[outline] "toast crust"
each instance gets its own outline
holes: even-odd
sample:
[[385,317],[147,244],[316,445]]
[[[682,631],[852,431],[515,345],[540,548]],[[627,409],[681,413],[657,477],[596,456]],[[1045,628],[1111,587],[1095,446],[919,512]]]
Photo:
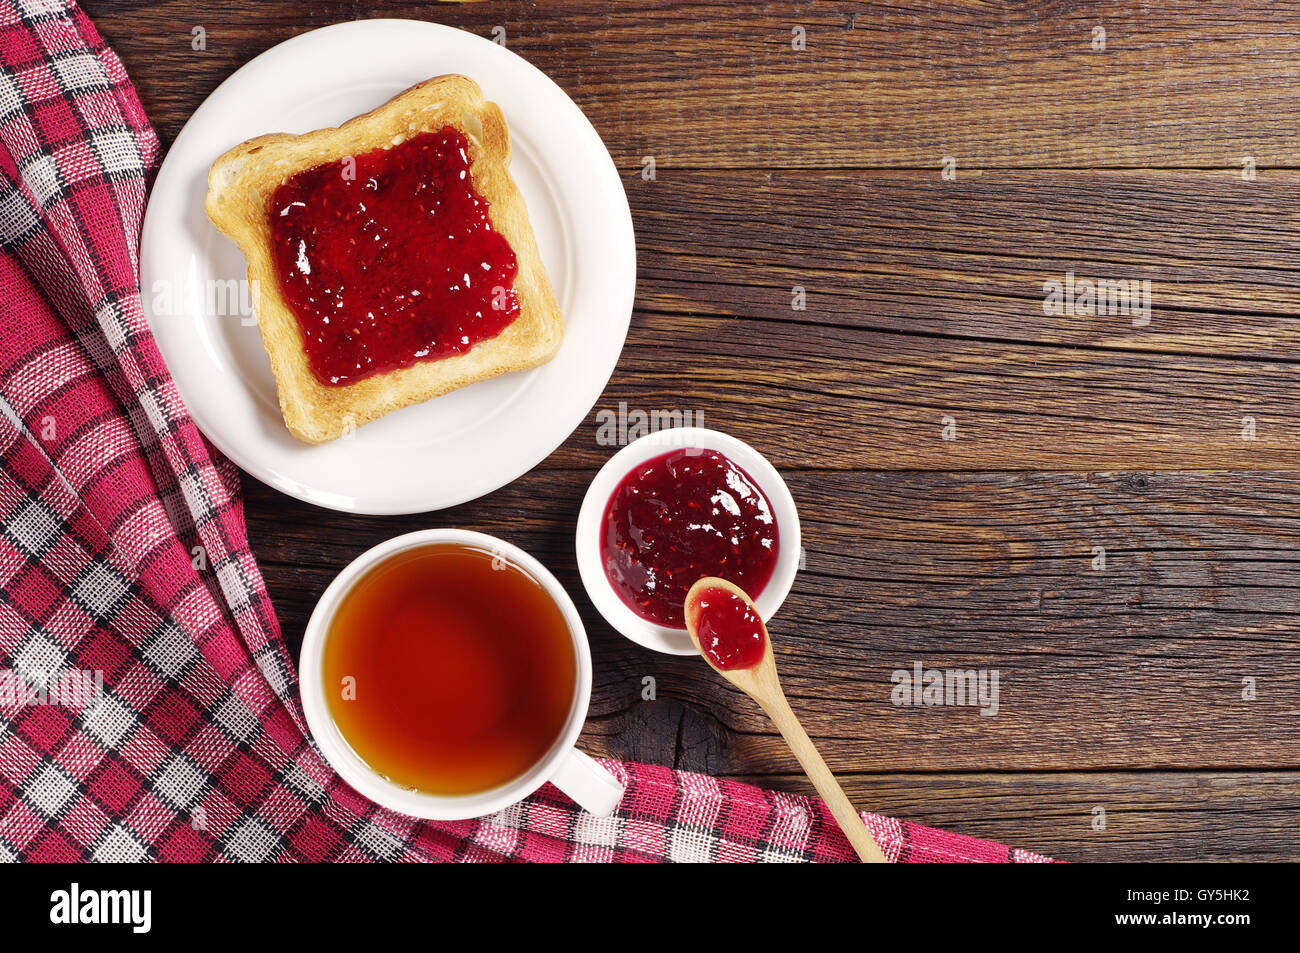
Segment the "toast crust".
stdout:
[[[271,365],[286,426],[298,439],[315,444],[329,441],[387,413],[505,373],[539,366],[552,358],[560,346],[564,321],[541,259],[523,198],[509,172],[511,146],[505,118],[498,106],[485,100],[478,85],[466,77],[448,74],[417,84],[378,108],[337,126],[300,135],[270,134],[241,143],[218,158],[209,171],[205,210],[210,220],[244,255],[262,340]],[[275,190],[295,173],[381,148],[390,148],[422,132],[435,131],[447,126],[457,129],[469,142],[473,186],[488,201],[491,226],[510,244],[519,265],[514,283],[520,315],[497,336],[479,342],[467,352],[425,361],[340,386],[323,385],[310,368],[300,324],[282,294],[272,253],[268,208]]]

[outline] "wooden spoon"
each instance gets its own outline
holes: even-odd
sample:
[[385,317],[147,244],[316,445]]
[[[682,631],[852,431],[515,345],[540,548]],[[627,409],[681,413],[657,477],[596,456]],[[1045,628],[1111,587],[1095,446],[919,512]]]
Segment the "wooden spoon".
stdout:
[[[877,863],[887,862],[884,855],[791,709],[781,688],[767,631],[751,599],[743,590],[726,580],[707,576],[695,583],[685,600],[685,619],[691,639],[712,668],[755,700],[773,721],[862,861]],[[743,606],[718,591],[722,590],[743,601]],[[701,645],[701,628],[708,645]]]

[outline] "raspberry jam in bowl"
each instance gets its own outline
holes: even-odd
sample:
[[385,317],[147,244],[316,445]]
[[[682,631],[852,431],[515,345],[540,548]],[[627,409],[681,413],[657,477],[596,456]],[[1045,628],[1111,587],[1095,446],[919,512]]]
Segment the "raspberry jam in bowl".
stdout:
[[756,598],[771,579],[777,556],[779,535],[770,503],[749,473],[719,451],[701,448],[679,448],[638,464],[619,482],[605,509],[600,557],[608,580],[625,604],[644,619],[672,628],[685,628],[683,608],[687,593],[696,580],[709,576],[725,577]]
[[735,437],[703,428],[676,428],[647,435],[623,448],[606,463],[589,488],[578,519],[576,544],[579,568],[587,593],[606,620],[628,638],[657,651],[681,655],[697,654],[684,625],[683,606],[688,589],[700,578],[717,575],[744,589],[754,600],[765,621],[777,611],[791,588],[800,556],[800,529],[795,503],[782,477],[762,455]]

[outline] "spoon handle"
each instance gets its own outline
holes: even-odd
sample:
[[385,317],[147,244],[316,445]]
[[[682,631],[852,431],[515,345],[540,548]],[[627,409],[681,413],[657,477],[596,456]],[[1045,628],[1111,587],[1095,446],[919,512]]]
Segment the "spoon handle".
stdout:
[[776,693],[761,701],[762,706],[782,735],[861,860],[868,863],[883,863],[887,862],[877,843],[793,712],[780,689]]

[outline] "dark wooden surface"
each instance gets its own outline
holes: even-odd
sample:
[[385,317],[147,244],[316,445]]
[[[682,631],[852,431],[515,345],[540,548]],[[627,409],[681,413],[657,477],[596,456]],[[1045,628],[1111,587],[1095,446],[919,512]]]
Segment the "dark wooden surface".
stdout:
[[[220,80],[253,55],[310,28],[360,16],[412,16],[453,24],[485,36],[503,25],[509,45],[556,79],[591,117],[624,175],[636,222],[640,271],[636,312],[620,366],[596,408],[688,409],[762,448],[786,474],[802,513],[808,562],[774,627],[789,698],[859,806],[1079,860],[1300,859],[1300,654],[1300,471],[1300,260],[1300,153],[1300,3],[1087,3],[584,2],[445,4],[85,0],[84,6],[124,60],[165,142]],[[553,457],[509,488],[450,511],[402,518],[347,517],[294,502],[247,479],[249,530],[289,641],[296,647],[312,603],[342,564],[381,538],[418,527],[457,524],[499,534],[538,554],[571,589],[588,625],[597,670],[587,749],[803,791],[809,787],[757,709],[694,661],[653,655],[621,639],[591,610],[576,576],[570,531],[586,484],[607,455],[590,416]],[[967,708],[895,708],[889,673],[916,663],[999,671],[1002,709],[992,718]],[[1127,317],[1050,317],[1043,313],[1043,281],[1065,274],[1151,281],[1151,324],[1134,328]],[[190,50],[192,27],[205,27],[208,50]],[[793,286],[807,289],[807,310],[790,309]],[[645,155],[656,156],[656,181],[639,176]],[[945,415],[956,419],[958,440],[940,439]],[[791,50],[793,27],[805,28],[807,50]],[[939,175],[944,156],[956,158],[956,180]],[[641,700],[644,677],[656,679],[657,699]],[[1095,546],[1107,549],[1106,569],[1092,567]]]

